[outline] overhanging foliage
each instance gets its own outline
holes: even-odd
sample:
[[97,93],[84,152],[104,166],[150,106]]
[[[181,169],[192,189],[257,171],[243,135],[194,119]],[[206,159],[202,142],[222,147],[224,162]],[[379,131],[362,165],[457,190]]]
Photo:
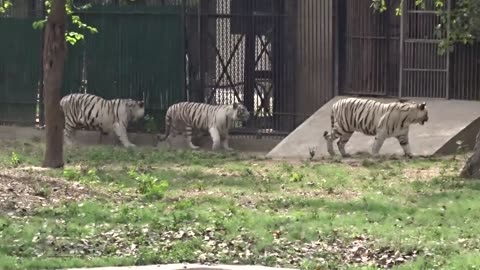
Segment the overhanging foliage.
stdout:
[[[79,7],[73,5],[73,0],[66,0],[66,9],[67,15],[70,19],[69,30],[65,34],[66,41],[71,45],[75,45],[79,41],[85,39],[85,33],[89,33],[94,34],[98,32],[98,31],[95,27],[85,24],[78,15],[74,14],[76,10],[84,10],[89,8],[92,6],[89,4]],[[45,1],[45,6],[47,14],[45,18],[41,20],[35,21],[32,25],[34,29],[43,29],[51,10],[51,0],[38,0],[41,1]],[[14,4],[15,0],[0,0],[0,13],[6,13]]]
[[[449,0],[434,0],[434,4],[437,14],[441,18],[441,22],[434,30],[438,37],[445,36],[439,44],[440,52],[442,54],[447,51],[452,51],[455,43],[470,44],[480,40],[480,0],[451,0],[452,5],[449,13],[447,6]],[[371,7],[380,12],[387,10],[388,4],[388,0],[372,0]],[[415,6],[425,9],[427,0],[415,0]],[[399,6],[395,7],[397,15],[401,16],[401,5],[403,4],[403,0],[402,0]],[[448,35],[441,35],[442,33],[446,33],[448,27],[450,27]],[[450,26],[447,25],[450,18]]]

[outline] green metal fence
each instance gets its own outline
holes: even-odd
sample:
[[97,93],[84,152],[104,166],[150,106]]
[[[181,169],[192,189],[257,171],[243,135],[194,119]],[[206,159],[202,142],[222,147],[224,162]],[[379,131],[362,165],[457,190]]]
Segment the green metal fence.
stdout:
[[176,102],[185,100],[184,81],[184,31],[181,5],[158,7],[95,7],[79,13],[84,22],[99,29],[97,34],[87,34],[85,41],[71,47],[66,64],[64,83],[64,94],[84,91],[107,98],[122,98],[145,99],[147,114],[153,116],[157,124],[163,125],[163,119],[168,106]]
[[40,60],[41,54],[41,32],[33,29],[32,26],[33,18],[19,18],[4,16],[0,18],[0,32],[2,37],[0,43],[0,123],[4,124],[31,125],[35,122],[35,118],[37,105],[38,80],[40,76],[41,66]]
[[[83,22],[98,28],[98,34],[85,34],[85,39],[68,49],[62,95],[75,92],[86,92],[106,98],[131,98],[140,100],[145,99],[147,114],[153,116],[157,127],[163,127],[164,114],[171,104],[185,100],[184,35],[184,12],[181,3],[171,6],[134,6],[124,5],[92,7],[78,12]],[[41,54],[42,32],[32,28],[33,17],[11,18],[5,16],[0,18],[0,31],[2,38],[0,45],[0,122],[34,124],[37,105],[37,85],[41,78]],[[146,129],[145,123],[140,123],[133,128]]]

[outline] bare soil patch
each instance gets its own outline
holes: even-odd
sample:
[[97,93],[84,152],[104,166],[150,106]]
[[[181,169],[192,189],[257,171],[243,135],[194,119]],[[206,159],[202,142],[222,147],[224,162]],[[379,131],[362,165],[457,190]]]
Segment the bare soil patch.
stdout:
[[95,191],[78,183],[66,181],[62,179],[57,179],[36,173],[42,169],[35,170],[9,169],[3,168],[0,172],[0,211],[6,212],[27,213],[39,207],[43,207],[55,205],[65,202],[76,201],[81,201],[89,198],[98,197],[106,197],[107,195],[98,191]]

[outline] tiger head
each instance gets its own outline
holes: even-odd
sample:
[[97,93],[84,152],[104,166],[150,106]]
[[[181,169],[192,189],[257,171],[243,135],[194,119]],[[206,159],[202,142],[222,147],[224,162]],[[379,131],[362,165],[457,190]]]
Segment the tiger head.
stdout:
[[242,121],[243,122],[248,120],[250,115],[250,114],[247,109],[243,104],[239,103],[234,103],[232,106],[233,110],[232,112],[232,116],[233,120],[240,121]]
[[129,99],[127,100],[126,101],[126,105],[127,109],[129,112],[129,117],[131,121],[138,121],[138,120],[143,118],[145,113],[145,110],[144,101],[140,101]]
[[422,125],[424,125],[424,123],[428,121],[428,111],[426,107],[426,103],[424,102],[420,103],[422,104],[412,103],[411,105],[413,109],[411,112],[414,120],[413,121],[414,123],[418,123]]

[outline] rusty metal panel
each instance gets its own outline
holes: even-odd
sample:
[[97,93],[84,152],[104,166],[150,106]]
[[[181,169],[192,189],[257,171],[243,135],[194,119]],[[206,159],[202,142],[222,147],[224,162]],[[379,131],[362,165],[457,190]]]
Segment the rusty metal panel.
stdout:
[[451,73],[451,98],[455,99],[476,100],[480,100],[480,43],[476,43],[472,45],[458,45],[455,47],[451,57],[452,64]]
[[396,94],[398,87],[399,51],[400,25],[400,21],[393,8],[399,4],[400,0],[388,1],[389,7],[384,13],[375,12],[370,6],[371,0],[345,0],[344,13],[339,22],[344,24],[343,34],[340,38],[340,43],[344,43],[340,52],[340,94],[375,95],[387,96]]
[[334,20],[333,13],[334,15],[333,0],[327,0],[322,1],[312,0],[302,0],[298,2],[297,15],[297,43],[296,47],[297,53],[296,73],[297,77],[296,82],[295,101],[297,117],[297,123],[304,121],[306,117],[312,114],[328,101],[334,96],[334,56],[333,52],[334,38],[333,26]]

